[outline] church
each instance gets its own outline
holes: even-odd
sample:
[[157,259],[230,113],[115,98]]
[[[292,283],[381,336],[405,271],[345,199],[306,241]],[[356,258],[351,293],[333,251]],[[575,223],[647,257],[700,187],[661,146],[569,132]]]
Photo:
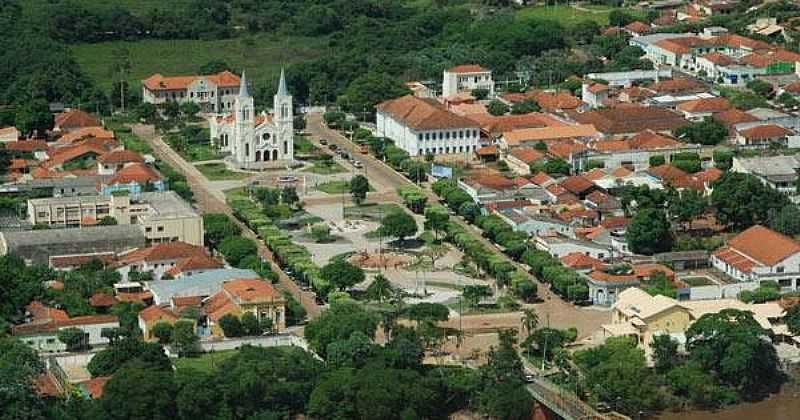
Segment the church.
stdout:
[[249,93],[245,73],[241,76],[239,91],[230,114],[212,116],[209,121],[211,143],[230,156],[230,160],[238,167],[244,169],[258,169],[271,166],[271,162],[284,164],[292,161],[294,155],[293,134],[293,115],[292,96],[289,94],[283,69],[282,69],[277,93],[274,97],[272,115],[265,112],[255,114],[254,99]]

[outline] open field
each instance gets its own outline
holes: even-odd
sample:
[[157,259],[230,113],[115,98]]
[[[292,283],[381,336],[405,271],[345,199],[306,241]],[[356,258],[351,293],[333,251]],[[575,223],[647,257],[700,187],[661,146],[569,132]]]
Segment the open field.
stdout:
[[187,369],[196,370],[207,373],[211,373],[223,361],[237,354],[239,350],[227,350],[229,351],[224,351],[204,353],[196,357],[188,357],[180,358],[175,361],[175,365],[178,370],[183,370]]
[[211,181],[226,180],[240,180],[252,176],[252,174],[240,172],[235,172],[227,169],[224,163],[209,163],[207,164],[201,164],[195,165],[197,169]]
[[565,26],[572,26],[582,21],[588,20],[592,20],[601,25],[608,25],[608,16],[612,9],[610,8],[602,8],[598,7],[585,10],[579,10],[567,5],[557,5],[555,6],[535,6],[522,8],[517,13],[517,17],[524,18],[532,18],[554,20]]
[[80,44],[71,47],[76,60],[86,74],[104,89],[109,89],[111,85],[110,66],[113,51],[119,48],[128,48],[133,65],[128,79],[133,87],[138,90],[138,82],[156,72],[166,75],[188,74],[197,73],[200,67],[212,60],[218,59],[223,60],[239,72],[245,68],[252,84],[257,85],[272,78],[277,79],[281,66],[313,59],[323,55],[327,41],[323,38],[313,38],[283,37],[267,34],[257,34],[222,40],[144,40],[133,42],[118,41],[93,44]]

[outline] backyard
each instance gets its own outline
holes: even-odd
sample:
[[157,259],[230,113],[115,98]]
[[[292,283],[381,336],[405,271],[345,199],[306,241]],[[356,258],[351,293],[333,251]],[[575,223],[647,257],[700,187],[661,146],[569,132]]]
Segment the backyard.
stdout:
[[203,353],[196,357],[181,357],[175,361],[175,366],[178,371],[193,370],[199,371],[205,373],[210,373],[225,360],[234,356],[238,353],[238,350],[228,350],[224,351]]

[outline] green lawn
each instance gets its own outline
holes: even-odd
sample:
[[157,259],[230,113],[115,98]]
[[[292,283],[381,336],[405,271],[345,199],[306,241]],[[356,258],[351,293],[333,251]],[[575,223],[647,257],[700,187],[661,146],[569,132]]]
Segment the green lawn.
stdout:
[[337,163],[329,160],[330,164],[324,164],[320,162],[314,162],[312,166],[303,169],[302,172],[308,172],[317,174],[326,175],[332,174],[341,173],[346,171],[344,167]]
[[327,40],[323,38],[282,37],[269,34],[258,34],[223,40],[144,40],[133,42],[122,41],[75,45],[71,47],[77,61],[85,73],[106,90],[111,87],[110,66],[113,51],[121,47],[128,48],[133,64],[129,79],[133,87],[138,85],[139,81],[155,73],[167,75],[192,74],[198,72],[199,68],[211,60],[223,59],[237,71],[246,69],[251,84],[257,85],[272,78],[276,79],[282,65],[305,61],[319,57],[325,53]]
[[[72,3],[86,8],[93,11],[100,10],[109,9],[113,6],[119,6],[130,11],[134,15],[141,16],[145,15],[154,9],[168,7],[172,10],[188,4],[188,0],[170,0],[167,4],[162,0],[72,0]],[[19,3],[23,6],[23,10],[29,14],[38,13],[45,9],[48,3],[54,3],[50,0],[26,0]]]
[[330,194],[336,194],[349,193],[350,189],[350,185],[348,181],[330,181],[323,183],[316,186],[317,190]]
[[565,5],[558,5],[556,6],[535,6],[522,8],[517,12],[517,16],[523,18],[531,18],[555,20],[566,26],[572,26],[582,21],[589,20],[593,20],[601,25],[608,25],[608,18],[611,8],[593,8],[589,11],[578,10],[572,7]]
[[228,350],[224,351],[204,353],[197,357],[180,358],[175,361],[175,365],[178,370],[183,370],[187,369],[196,370],[207,373],[211,373],[223,361],[237,354],[239,350]]
[[405,208],[393,203],[383,203],[379,204],[373,203],[365,204],[361,206],[351,206],[345,208],[345,217],[353,219],[380,220],[380,218],[392,212],[401,211],[405,211]]
[[249,174],[250,173],[236,172],[232,171],[226,168],[225,164],[221,163],[211,163],[209,164],[201,164],[195,165],[197,169],[211,181],[226,180],[239,180],[247,178],[253,175]]

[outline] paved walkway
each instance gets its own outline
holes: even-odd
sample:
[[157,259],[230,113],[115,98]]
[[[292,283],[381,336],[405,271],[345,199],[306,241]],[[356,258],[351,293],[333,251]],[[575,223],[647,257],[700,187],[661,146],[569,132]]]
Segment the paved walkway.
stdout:
[[271,263],[273,271],[278,273],[280,287],[288,291],[304,306],[311,320],[320,314],[323,308],[316,304],[314,293],[304,291],[274,263],[274,255],[250,229],[233,216],[233,211],[226,203],[224,193],[220,190],[213,188],[209,180],[190,163],[169,147],[155,131],[153,126],[136,124],[131,127],[133,132],[149,144],[156,156],[166,162],[186,177],[189,186],[195,194],[196,206],[204,213],[223,213],[229,215],[242,229],[242,236],[251,238],[256,242],[260,255]]

